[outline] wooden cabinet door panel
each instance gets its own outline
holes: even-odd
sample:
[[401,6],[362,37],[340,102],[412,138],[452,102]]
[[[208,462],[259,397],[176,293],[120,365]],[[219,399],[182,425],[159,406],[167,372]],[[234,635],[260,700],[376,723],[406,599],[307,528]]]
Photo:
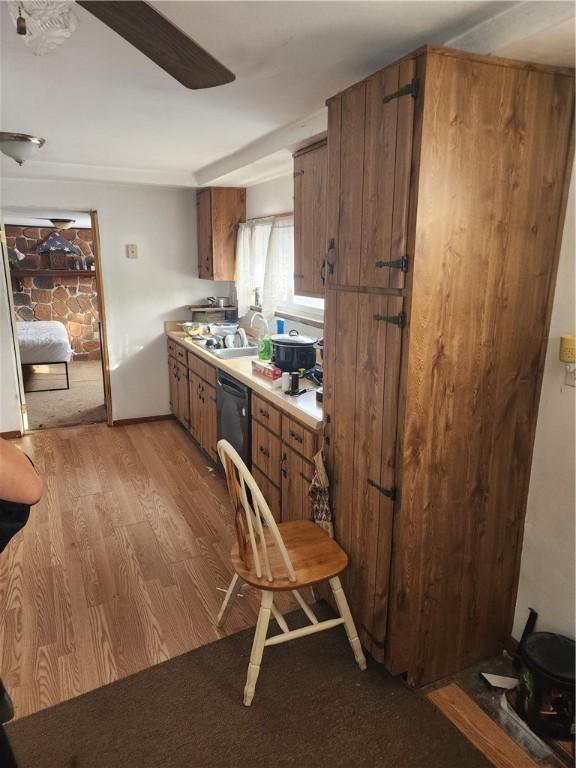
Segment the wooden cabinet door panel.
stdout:
[[252,474],[265,499],[276,522],[281,522],[281,503],[280,490],[257,467],[253,465],[252,470]]
[[324,285],[322,277],[322,267],[325,256],[326,226],[326,144],[322,143],[295,155],[294,162],[294,291],[296,295],[324,296]]
[[396,316],[402,309],[402,297],[328,290],[326,313],[324,401],[328,436],[328,469],[332,484],[332,503],[335,519],[336,537],[350,557],[350,565],[346,573],[349,600],[363,637],[370,647],[372,637],[382,644],[385,628],[374,623],[375,604],[378,603],[379,616],[385,615],[385,601],[387,597],[387,573],[392,520],[393,502],[385,493],[393,494],[399,376],[402,330],[396,325],[383,319]]
[[282,441],[310,461],[312,461],[317,451],[318,439],[318,433],[311,431],[299,423],[288,416],[284,415],[282,418]]
[[359,285],[402,288],[404,284],[404,269],[402,259],[406,254],[407,216],[411,160],[414,99],[410,94],[384,102],[384,97],[393,94],[401,87],[410,83],[414,77],[415,65],[413,59],[388,67],[369,79],[366,88],[366,110],[361,262]]
[[312,507],[308,495],[308,491],[313,475],[313,465],[306,461],[294,451],[283,444],[282,449],[281,471],[282,481],[282,521],[297,520],[312,520]]
[[197,230],[198,252],[198,264],[199,278],[204,279],[210,279],[212,272],[212,223],[211,200],[211,190],[207,189],[197,191]]
[[189,425],[189,399],[188,370],[186,366],[177,362],[177,376],[178,404],[177,417],[187,428]]
[[212,240],[212,250],[211,279],[231,281],[235,280],[235,251],[239,222],[245,219],[245,198],[246,190],[242,188],[218,188],[211,191],[212,208],[211,212]]
[[200,394],[202,381],[193,371],[189,370],[189,391],[190,413],[190,424],[189,428],[191,434],[196,441],[201,445],[202,427],[202,418]]
[[177,363],[174,358],[170,357],[168,359],[169,387],[170,407],[173,414],[177,416],[178,410],[178,390],[177,367]]
[[[360,255],[362,236],[362,212],[364,169],[364,139],[366,96],[366,84],[362,83],[347,91],[330,105],[332,111],[331,122],[338,121],[338,100],[340,113],[339,142],[331,139],[330,154],[330,162],[338,164],[339,174],[338,217],[332,212],[328,219],[327,236],[327,254],[326,277],[327,285],[358,286],[360,274]],[[332,206],[336,201],[335,197],[330,196]],[[337,219],[338,232],[333,231]],[[329,184],[333,184],[333,178],[329,175]]]
[[203,449],[215,462],[218,460],[217,449],[217,418],[216,395],[216,389],[206,383],[202,383],[201,394],[201,445]]
[[270,432],[264,427],[254,420],[252,420],[252,461],[275,485],[280,486],[280,473],[281,443],[280,438]]

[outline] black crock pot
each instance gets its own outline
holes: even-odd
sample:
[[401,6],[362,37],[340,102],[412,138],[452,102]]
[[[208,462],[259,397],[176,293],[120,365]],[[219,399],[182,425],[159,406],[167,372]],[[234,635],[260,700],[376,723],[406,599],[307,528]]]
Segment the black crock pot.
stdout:
[[316,340],[310,337],[300,335],[296,330],[292,330],[289,334],[275,334],[270,337],[272,344],[272,362],[283,371],[288,372],[295,372],[301,369],[309,370],[314,367],[316,360]]

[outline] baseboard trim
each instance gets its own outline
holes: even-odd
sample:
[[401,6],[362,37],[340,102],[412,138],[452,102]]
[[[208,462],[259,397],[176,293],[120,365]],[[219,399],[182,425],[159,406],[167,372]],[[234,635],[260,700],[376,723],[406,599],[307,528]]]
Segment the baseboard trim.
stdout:
[[1,438],[7,440],[21,438],[23,433],[19,430],[13,430],[15,431],[11,431],[1,432],[0,435]]
[[160,415],[141,417],[124,419],[114,420],[113,419],[112,426],[124,426],[141,423],[156,421],[170,420],[175,418],[173,414],[166,414],[164,415]]

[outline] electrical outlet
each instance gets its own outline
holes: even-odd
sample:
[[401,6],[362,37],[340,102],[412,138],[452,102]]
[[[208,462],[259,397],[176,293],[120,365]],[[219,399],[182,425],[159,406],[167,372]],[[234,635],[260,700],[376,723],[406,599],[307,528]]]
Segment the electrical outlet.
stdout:
[[126,247],[126,257],[130,259],[137,259],[138,257],[138,248],[136,244],[127,244]]

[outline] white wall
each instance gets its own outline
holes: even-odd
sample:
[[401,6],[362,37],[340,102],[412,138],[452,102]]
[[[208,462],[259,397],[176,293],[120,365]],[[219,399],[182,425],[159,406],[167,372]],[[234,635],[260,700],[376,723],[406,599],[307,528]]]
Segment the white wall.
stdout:
[[246,197],[246,218],[254,218],[293,211],[294,197],[294,187],[292,174],[283,176],[247,188]]
[[[196,302],[212,294],[225,295],[230,291],[230,283],[216,283],[197,279],[197,257],[195,191],[189,190],[130,185],[7,179],[2,184],[2,205],[6,207],[48,207],[98,211],[101,242],[103,277],[111,373],[113,416],[115,420],[165,414],[169,412],[168,380],[163,322],[169,319],[189,319],[185,304]],[[5,394],[3,390],[0,431],[10,430],[11,417],[4,405]],[[139,258],[131,261],[124,256],[126,243],[136,243],[139,249]],[[3,342],[6,318],[1,317]]]
[[575,417],[576,389],[564,384],[564,366],[559,361],[559,339],[562,334],[575,333],[575,304],[574,177],[573,173],[563,237],[539,410],[534,450],[513,635],[519,640],[530,606],[539,613],[538,630],[558,632],[574,638],[575,572],[574,562],[575,512]]

